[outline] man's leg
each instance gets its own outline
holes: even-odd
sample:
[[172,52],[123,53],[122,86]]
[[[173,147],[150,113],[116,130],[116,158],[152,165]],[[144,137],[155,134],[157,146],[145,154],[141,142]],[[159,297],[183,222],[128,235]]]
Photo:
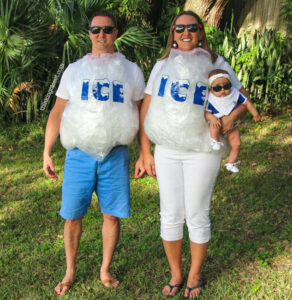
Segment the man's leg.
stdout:
[[[67,263],[66,273],[61,283],[72,283],[76,280],[75,273],[75,265],[76,257],[80,239],[82,232],[82,218],[74,220],[66,220],[64,227],[64,239],[66,258],[66,265]],[[64,284],[63,286],[58,284],[55,288],[55,292],[59,295],[65,295],[70,286]]]
[[110,272],[110,266],[114,253],[119,237],[120,228],[119,224],[119,220],[118,218],[105,213],[103,214],[104,220],[102,228],[103,248],[103,256],[102,265],[100,271],[100,278],[103,283],[106,287],[111,287],[116,288],[120,285],[119,281],[115,281]]
[[121,284],[110,274],[110,266],[119,237],[119,218],[128,218],[130,215],[130,195],[129,172],[129,154],[127,146],[122,146],[113,150],[103,161],[99,163],[98,171],[97,194],[99,203],[104,220],[102,229],[103,245],[103,259],[100,271],[100,278],[104,286],[116,288]]
[[95,187],[96,177],[96,161],[85,153],[78,149],[75,149],[67,151],[65,165],[62,189],[62,202],[60,214],[65,221],[64,230],[64,241],[67,267],[65,276],[60,284],[55,287],[55,292],[60,295],[65,295],[75,279],[75,264],[77,252],[82,231],[82,218],[86,214],[91,201],[93,191]]

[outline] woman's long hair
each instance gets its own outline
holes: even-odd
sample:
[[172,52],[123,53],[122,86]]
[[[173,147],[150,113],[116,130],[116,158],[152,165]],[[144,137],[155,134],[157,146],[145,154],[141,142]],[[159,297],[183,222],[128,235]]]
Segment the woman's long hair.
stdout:
[[201,26],[200,30],[203,32],[203,36],[201,40],[202,45],[201,48],[202,48],[209,52],[211,56],[212,63],[216,62],[218,56],[215,52],[210,49],[205,32],[203,23],[198,15],[192,11],[182,11],[177,15],[176,15],[171,24],[167,45],[162,57],[157,60],[162,60],[168,57],[173,44],[174,38],[174,33],[173,26],[175,25],[176,21],[180,16],[184,15],[188,15],[192,16],[197,19],[198,22]]

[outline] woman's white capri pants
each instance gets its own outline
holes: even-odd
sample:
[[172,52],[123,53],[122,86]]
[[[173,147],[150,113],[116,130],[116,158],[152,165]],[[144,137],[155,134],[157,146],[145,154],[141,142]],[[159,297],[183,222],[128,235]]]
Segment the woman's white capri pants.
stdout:
[[183,228],[185,220],[188,227],[189,237],[192,242],[201,244],[209,241],[211,234],[209,214],[212,194],[221,162],[221,155],[216,153],[188,152],[169,149],[156,144],[155,153],[155,161],[156,171],[160,194],[161,235],[162,238],[167,241],[176,241],[183,238]]

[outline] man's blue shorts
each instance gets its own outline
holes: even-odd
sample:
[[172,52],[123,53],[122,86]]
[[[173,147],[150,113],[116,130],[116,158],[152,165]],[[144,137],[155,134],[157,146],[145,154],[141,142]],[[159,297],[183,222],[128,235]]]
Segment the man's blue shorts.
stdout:
[[64,219],[74,220],[82,217],[86,214],[91,202],[93,191],[96,191],[101,212],[120,218],[126,218],[130,216],[130,196],[129,173],[129,152],[127,146],[120,146],[113,149],[101,162],[96,160],[84,152],[76,148],[72,150],[67,151],[66,156],[62,192],[62,202],[60,214]]

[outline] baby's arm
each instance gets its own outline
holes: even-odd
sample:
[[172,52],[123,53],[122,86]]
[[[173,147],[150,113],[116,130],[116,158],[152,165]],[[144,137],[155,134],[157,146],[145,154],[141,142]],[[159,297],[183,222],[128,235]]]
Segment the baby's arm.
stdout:
[[211,112],[205,111],[205,119],[210,122],[210,134],[211,138],[218,142],[219,142],[220,131],[221,127],[221,120],[214,116]]
[[214,116],[211,112],[205,111],[205,119],[210,122],[210,126],[216,128],[218,128],[218,130],[221,126],[221,120]]
[[250,100],[248,98],[244,104],[246,105],[246,106],[249,112],[252,114],[253,118],[254,121],[257,122],[261,120],[260,116],[257,110]]

